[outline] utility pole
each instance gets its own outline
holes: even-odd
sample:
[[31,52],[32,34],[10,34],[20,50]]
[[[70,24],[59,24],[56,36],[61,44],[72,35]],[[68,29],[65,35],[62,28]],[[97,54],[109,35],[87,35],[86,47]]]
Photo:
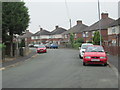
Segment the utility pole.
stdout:
[[70,29],[71,27],[71,19],[69,19],[70,25]]
[[102,45],[102,40],[101,37],[102,39],[101,32],[101,28],[100,15],[100,7],[99,0],[98,1],[98,9],[99,21],[99,27],[100,39],[100,45]]

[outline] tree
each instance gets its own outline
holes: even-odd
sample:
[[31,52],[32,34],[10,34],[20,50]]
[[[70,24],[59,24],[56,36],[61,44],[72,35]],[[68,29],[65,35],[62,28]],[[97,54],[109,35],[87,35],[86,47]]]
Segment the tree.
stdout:
[[75,40],[75,43],[84,43],[84,39],[82,38],[77,38],[79,39]]
[[74,34],[72,33],[70,33],[70,43],[73,48],[74,46]]
[[8,39],[5,37],[9,37],[9,40],[11,44],[11,56],[13,56],[13,47],[12,49],[13,43],[13,38],[14,34],[18,34],[18,35],[22,34],[23,30],[24,32],[28,26],[30,18],[29,17],[28,12],[28,8],[26,7],[24,2],[3,2],[2,5],[2,27],[3,33],[2,31],[3,42],[4,42]]
[[100,35],[99,31],[96,31],[94,34],[93,40],[93,44],[98,45],[100,45]]

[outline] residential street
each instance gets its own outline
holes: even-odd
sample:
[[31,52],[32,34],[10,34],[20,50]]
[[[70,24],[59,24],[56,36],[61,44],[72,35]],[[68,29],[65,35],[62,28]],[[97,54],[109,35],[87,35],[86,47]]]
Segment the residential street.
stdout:
[[79,56],[79,52],[78,50],[70,49],[48,49],[47,53],[39,54],[37,54],[37,56],[26,61],[21,64],[14,67],[8,68],[4,70],[3,71],[2,75],[3,83],[3,88],[118,88],[118,79],[116,74],[111,67],[107,66],[97,65],[93,65],[83,66],[82,63],[82,58],[80,61]]

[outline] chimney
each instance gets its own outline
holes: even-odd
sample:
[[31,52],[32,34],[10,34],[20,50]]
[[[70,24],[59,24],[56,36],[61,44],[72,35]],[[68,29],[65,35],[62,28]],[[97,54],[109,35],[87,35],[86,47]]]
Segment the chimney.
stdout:
[[102,13],[101,16],[102,19],[108,18],[108,13]]
[[40,31],[44,30],[42,29],[44,28],[40,28]]
[[77,25],[80,24],[82,24],[82,22],[83,21],[79,20],[77,21]]
[[26,30],[25,33],[29,32],[29,30]]
[[60,27],[58,25],[54,27],[56,28],[56,29]]

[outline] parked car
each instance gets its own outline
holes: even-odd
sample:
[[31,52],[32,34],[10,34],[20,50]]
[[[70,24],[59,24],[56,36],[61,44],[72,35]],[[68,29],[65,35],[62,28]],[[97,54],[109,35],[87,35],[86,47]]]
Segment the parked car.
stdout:
[[34,47],[34,45],[32,44],[27,45],[30,47]]
[[52,45],[48,43],[44,45],[47,47],[45,48],[50,48],[51,46]]
[[56,44],[51,44],[50,48],[53,48],[56,49],[54,48],[58,49],[58,45]]
[[36,48],[41,45],[37,44],[34,44],[34,47]]
[[37,53],[46,53],[47,51],[46,47],[43,45],[39,45],[37,48]]
[[90,45],[92,46],[88,46],[84,54],[83,60],[83,64],[84,66],[88,64],[103,64],[105,67],[107,64],[107,62],[108,58],[105,51],[104,50],[102,46],[98,45]]
[[80,51],[79,49],[79,55],[80,59],[82,59],[85,51],[87,47],[87,46],[92,45],[94,44],[91,43],[84,43],[80,46],[82,47],[79,47]]

